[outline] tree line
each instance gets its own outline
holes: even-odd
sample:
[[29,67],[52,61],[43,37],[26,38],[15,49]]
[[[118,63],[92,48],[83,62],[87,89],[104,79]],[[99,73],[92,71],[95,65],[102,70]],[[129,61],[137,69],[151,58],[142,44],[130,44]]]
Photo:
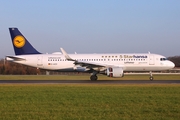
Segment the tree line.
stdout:
[[27,66],[20,64],[15,63],[7,61],[4,61],[3,59],[1,60],[0,61],[0,74],[7,75],[12,75],[10,74],[15,75],[31,75],[42,74],[40,73],[45,71],[32,67],[28,66]]
[[[0,74],[9,75],[33,75],[41,74],[45,74],[46,71],[44,70],[38,69],[33,67],[27,66],[20,64],[15,63],[7,61],[4,61],[4,59],[1,59],[0,62]],[[168,60],[172,61],[175,65],[175,67],[180,67],[180,56],[175,56],[171,57],[168,57]]]

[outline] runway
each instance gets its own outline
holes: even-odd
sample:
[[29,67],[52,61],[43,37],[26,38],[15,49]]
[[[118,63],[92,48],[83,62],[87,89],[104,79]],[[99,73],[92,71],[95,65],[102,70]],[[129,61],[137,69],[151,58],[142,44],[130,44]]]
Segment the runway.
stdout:
[[96,81],[84,80],[0,80],[0,84],[180,84],[180,80],[156,80],[152,81],[148,80],[100,80]]

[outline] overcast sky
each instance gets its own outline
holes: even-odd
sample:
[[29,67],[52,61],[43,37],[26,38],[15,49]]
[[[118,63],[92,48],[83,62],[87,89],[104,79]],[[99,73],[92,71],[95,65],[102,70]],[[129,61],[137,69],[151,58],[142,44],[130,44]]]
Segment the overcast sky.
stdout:
[[51,53],[60,51],[60,47],[62,47],[69,53],[77,52],[78,53],[147,53],[148,51],[166,56],[166,57],[180,55],[180,0],[108,0],[29,0],[25,1],[19,0],[1,0],[0,3],[0,58],[3,58],[7,55],[14,55],[14,52],[8,28],[11,27],[17,27],[35,48],[42,53]]

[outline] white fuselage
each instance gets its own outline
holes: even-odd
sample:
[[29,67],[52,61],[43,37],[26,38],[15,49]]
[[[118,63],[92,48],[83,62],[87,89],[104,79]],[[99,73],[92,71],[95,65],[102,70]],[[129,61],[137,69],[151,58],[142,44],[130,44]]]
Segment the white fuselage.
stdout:
[[[174,67],[174,63],[168,60],[163,56],[156,54],[69,54],[69,56],[75,60],[96,64],[104,65],[106,67],[97,67],[97,70],[101,71],[110,66],[115,66],[120,67],[125,71],[157,71],[166,70],[170,69]],[[63,54],[35,54],[33,55],[21,55],[17,56],[20,57],[24,59],[25,60],[14,60],[10,58],[8,58],[8,60],[12,60],[14,62],[30,66],[48,70],[67,71],[86,71],[86,69],[79,65],[75,65],[73,61],[67,61]]]

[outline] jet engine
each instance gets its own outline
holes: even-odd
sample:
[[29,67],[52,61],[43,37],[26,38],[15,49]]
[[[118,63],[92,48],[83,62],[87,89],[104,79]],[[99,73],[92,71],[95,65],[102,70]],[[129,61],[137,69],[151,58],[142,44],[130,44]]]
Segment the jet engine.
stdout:
[[87,71],[86,67],[82,67],[78,65],[76,65],[72,68],[78,72],[83,72]]
[[123,69],[120,67],[109,67],[111,68],[107,68],[106,73],[108,77],[123,77],[124,76]]

